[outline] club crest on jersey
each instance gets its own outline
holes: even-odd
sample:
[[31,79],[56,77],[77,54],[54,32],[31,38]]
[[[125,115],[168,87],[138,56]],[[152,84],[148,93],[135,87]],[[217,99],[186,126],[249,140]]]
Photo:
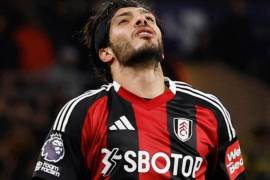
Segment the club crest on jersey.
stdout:
[[174,130],[175,134],[178,138],[180,140],[183,142],[184,142],[190,139],[192,135],[192,120],[191,120],[184,118],[175,118],[173,119],[174,123],[173,121],[174,126]]
[[41,151],[41,155],[45,160],[49,162],[53,162],[55,163],[63,159],[65,152],[64,145],[63,141],[61,137],[61,134],[55,133],[56,134],[51,134],[50,137],[44,144]]

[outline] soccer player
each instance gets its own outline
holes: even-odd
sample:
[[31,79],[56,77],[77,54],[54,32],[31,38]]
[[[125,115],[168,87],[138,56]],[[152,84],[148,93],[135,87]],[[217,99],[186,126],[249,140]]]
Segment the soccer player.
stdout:
[[200,180],[211,179],[244,179],[245,171],[238,140],[230,119],[229,113],[215,96],[198,91],[185,83],[171,80],[164,76],[160,63],[164,58],[161,27],[151,9],[135,1],[129,0],[119,0],[108,3],[96,16],[90,18],[84,29],[85,39],[91,53],[94,64],[98,73],[111,82],[98,89],[88,91],[70,101],[61,109],[43,146],[33,174],[34,178],[59,180],[106,179],[132,179],[137,180],[180,179],[196,179]]

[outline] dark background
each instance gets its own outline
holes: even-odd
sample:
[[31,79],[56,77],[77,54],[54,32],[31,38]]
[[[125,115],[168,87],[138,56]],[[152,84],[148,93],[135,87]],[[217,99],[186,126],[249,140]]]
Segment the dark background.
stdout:
[[[163,63],[166,74],[172,78],[190,83],[195,87],[218,96],[231,113],[233,123],[240,139],[246,166],[248,170],[248,179],[254,179],[263,180],[270,179],[270,149],[269,145],[270,131],[270,69],[270,1],[264,0],[174,0],[159,1],[148,1],[154,8],[164,26],[164,38],[166,59]],[[91,69],[88,52],[80,40],[80,32],[89,15],[100,1],[70,0],[2,0],[0,4],[0,161],[0,179],[11,180],[29,179],[33,171],[38,154],[45,138],[58,112],[65,102],[89,89],[98,87],[101,83],[95,78]]]

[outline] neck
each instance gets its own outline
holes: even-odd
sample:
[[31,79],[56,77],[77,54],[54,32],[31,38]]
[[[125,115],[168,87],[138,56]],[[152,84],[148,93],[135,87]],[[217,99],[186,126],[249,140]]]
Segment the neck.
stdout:
[[161,94],[165,91],[164,76],[161,67],[160,63],[157,64],[159,65],[156,65],[150,68],[144,68],[144,69],[129,67],[124,67],[119,65],[115,65],[112,69],[113,80],[117,82],[123,87],[134,94],[138,96],[143,98],[147,98],[151,99],[156,97]]

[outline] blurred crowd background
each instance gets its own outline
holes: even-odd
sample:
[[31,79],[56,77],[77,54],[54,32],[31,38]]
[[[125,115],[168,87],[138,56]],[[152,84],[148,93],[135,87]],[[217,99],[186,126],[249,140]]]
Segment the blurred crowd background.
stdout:
[[[220,98],[231,114],[234,125],[240,139],[248,174],[248,179],[270,180],[270,88],[270,1],[266,0],[170,0],[156,0],[154,1],[145,1],[152,5],[164,25],[164,38],[166,59],[163,63],[164,69],[169,77],[186,82],[201,90],[214,94]],[[30,179],[38,154],[45,138],[60,108],[70,99],[91,88],[97,88],[102,84],[94,78],[88,52],[82,43],[80,37],[80,32],[89,15],[93,13],[99,1],[75,0],[2,0],[0,4],[0,161],[0,180]]]

